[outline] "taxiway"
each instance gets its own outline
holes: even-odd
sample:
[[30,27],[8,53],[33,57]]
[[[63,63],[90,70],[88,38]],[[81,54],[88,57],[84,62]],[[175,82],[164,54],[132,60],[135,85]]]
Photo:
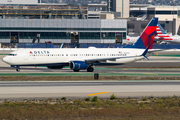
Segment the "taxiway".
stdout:
[[127,81],[103,81],[79,82],[75,82],[71,81],[67,82],[27,82],[23,81],[25,82],[0,82],[0,99],[10,99],[19,98],[23,99],[28,98],[51,98],[49,97],[58,98],[64,97],[73,98],[84,98],[88,96],[96,96],[104,98],[109,98],[113,93],[118,97],[137,97],[150,96],[154,96],[158,97],[167,96],[180,95],[180,81]]

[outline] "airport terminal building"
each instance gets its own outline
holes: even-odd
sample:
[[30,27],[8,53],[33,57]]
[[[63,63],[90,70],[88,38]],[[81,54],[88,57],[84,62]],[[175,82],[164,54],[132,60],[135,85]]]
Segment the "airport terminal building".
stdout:
[[101,19],[0,19],[0,43],[32,43],[32,41],[39,33],[40,35],[40,43],[45,43],[46,41],[50,41],[54,43],[74,43],[72,44],[81,43],[121,43],[123,39],[124,41],[126,38],[127,24],[127,20],[125,19],[117,19],[113,20]]

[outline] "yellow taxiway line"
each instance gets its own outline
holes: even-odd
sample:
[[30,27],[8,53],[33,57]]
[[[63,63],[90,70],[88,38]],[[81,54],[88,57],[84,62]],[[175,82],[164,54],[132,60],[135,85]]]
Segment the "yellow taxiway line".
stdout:
[[89,94],[86,96],[93,96],[97,95],[111,93],[109,92],[101,92],[99,93]]

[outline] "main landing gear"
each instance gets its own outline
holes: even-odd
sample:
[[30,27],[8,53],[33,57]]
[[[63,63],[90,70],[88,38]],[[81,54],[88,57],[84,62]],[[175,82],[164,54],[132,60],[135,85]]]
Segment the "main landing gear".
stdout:
[[90,66],[87,68],[87,72],[93,72],[94,70],[94,68]]
[[20,72],[20,69],[18,68],[15,69],[17,70],[15,71]]

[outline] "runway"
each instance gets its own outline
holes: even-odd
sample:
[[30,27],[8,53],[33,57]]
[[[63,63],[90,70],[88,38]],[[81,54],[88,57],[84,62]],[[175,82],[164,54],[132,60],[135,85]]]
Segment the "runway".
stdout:
[[25,82],[0,82],[0,99],[15,99],[36,98],[51,98],[49,97],[56,98],[66,97],[69,98],[84,98],[90,96],[90,97],[97,96],[103,98],[109,98],[113,93],[118,97],[143,97],[154,96],[158,97],[167,96],[180,95],[180,81],[105,81],[101,82],[103,81],[77,82],[70,81],[68,82],[27,82],[23,81]]

